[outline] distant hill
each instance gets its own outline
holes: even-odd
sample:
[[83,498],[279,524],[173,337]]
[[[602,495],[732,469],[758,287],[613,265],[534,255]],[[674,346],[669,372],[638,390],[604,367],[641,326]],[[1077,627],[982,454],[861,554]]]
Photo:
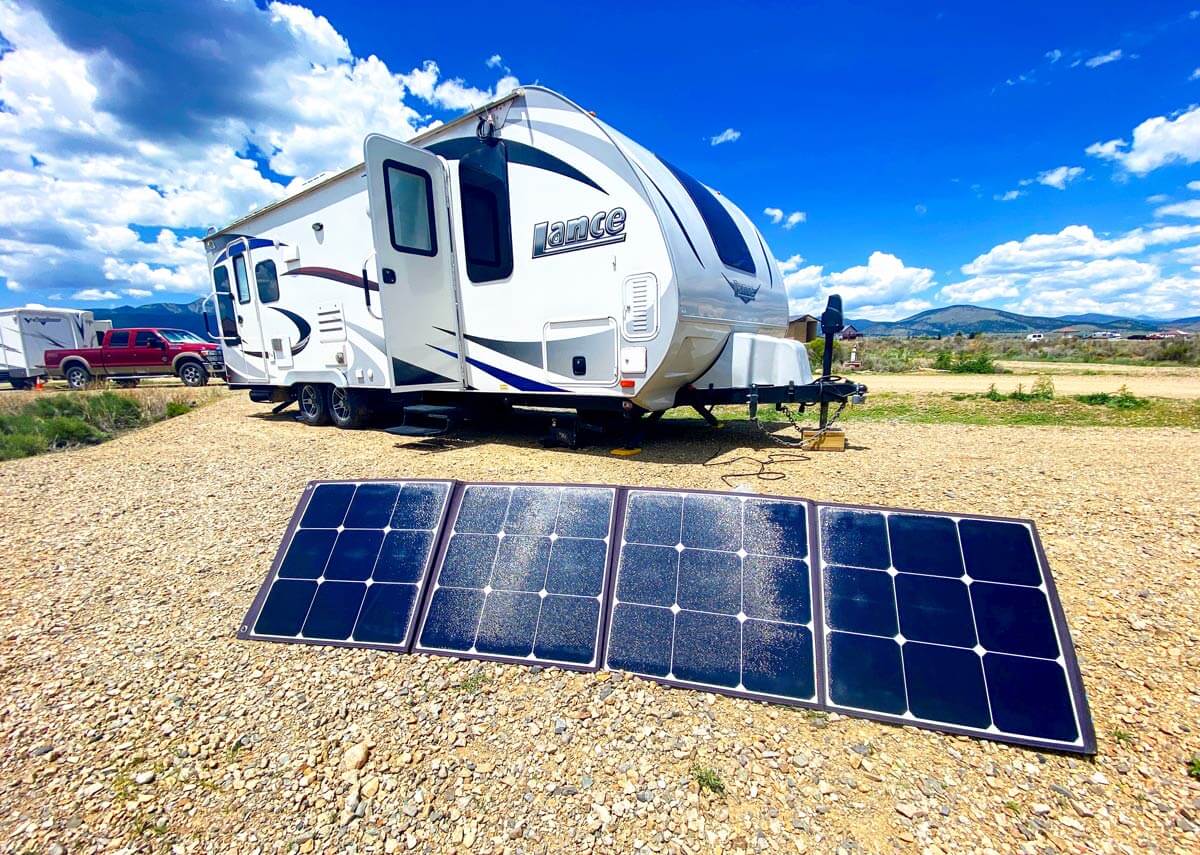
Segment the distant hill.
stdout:
[[202,298],[189,303],[154,303],[137,306],[124,306],[112,308],[97,308],[92,310],[95,318],[112,321],[114,327],[156,327],[184,329],[205,336],[204,320],[202,312]]
[[862,319],[849,321],[863,334],[878,336],[946,336],[961,332],[965,334],[1022,335],[1034,332],[1049,332],[1068,325],[1090,330],[1106,329],[1123,332],[1150,332],[1164,327],[1182,325],[1183,321],[1155,321],[1120,317],[1093,313],[1058,317],[1028,316],[996,309],[966,305],[958,305],[925,311],[901,320],[890,322],[879,322]]

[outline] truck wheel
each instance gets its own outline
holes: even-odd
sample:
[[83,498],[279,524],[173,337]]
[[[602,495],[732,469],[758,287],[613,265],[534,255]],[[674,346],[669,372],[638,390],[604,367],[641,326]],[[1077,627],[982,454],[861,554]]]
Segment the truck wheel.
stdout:
[[207,384],[208,380],[208,376],[207,372],[201,364],[195,361],[191,360],[182,363],[178,370],[178,375],[186,387],[199,387]]
[[70,388],[76,390],[83,390],[92,380],[92,376],[90,372],[82,366],[77,364],[73,364],[65,371],[65,378]]
[[134,388],[138,386],[141,381],[138,379],[123,379],[114,381],[119,388]]
[[367,421],[370,415],[370,410],[366,401],[366,397],[362,392],[341,387],[330,387],[329,391],[328,408],[330,417],[334,424],[340,428],[347,429],[354,429],[361,428]]
[[329,411],[326,394],[321,384],[306,383],[299,386],[296,394],[296,398],[299,409],[298,419],[303,423],[314,426],[321,426],[329,423]]

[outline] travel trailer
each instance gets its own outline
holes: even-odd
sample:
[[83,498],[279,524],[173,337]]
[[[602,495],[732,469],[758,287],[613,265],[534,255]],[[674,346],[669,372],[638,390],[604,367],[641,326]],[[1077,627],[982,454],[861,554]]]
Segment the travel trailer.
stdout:
[[32,304],[22,308],[0,309],[0,382],[8,382],[15,389],[31,388],[39,377],[46,377],[44,354],[46,350],[95,346],[104,332],[113,327],[110,321],[96,321],[90,311],[45,307]]
[[530,85],[405,143],[374,133],[364,141],[365,164],[308,183],[292,195],[206,236],[217,328],[209,334],[221,341],[230,384],[261,402],[298,402],[302,421],[352,427],[385,402],[440,404],[480,399],[619,415],[631,420],[681,404],[785,401],[825,403],[861,394],[862,387],[834,380],[815,381],[803,343],[787,338],[788,306],[782,274],[756,227],[733,203],[553,91]]

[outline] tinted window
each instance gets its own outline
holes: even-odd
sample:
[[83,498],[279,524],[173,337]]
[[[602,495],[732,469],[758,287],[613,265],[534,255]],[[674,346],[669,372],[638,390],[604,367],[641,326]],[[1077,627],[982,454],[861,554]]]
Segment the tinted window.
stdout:
[[165,338],[170,342],[175,342],[179,343],[186,342],[194,343],[199,342],[203,344],[204,340],[192,332],[181,330],[159,330],[160,335]]
[[752,274],[756,274],[756,266],[741,232],[725,207],[710,190],[687,174],[663,160],[665,165],[682,185],[698,209],[723,263],[730,267]]
[[269,259],[255,264],[255,275],[260,303],[269,303],[278,300],[280,295],[275,263]]
[[232,295],[226,291],[217,293],[217,311],[220,323],[220,334],[229,344],[236,344],[240,341],[235,318],[236,314]]
[[114,347],[126,347],[129,343],[129,331],[114,331],[111,335],[109,341],[109,346]]
[[228,269],[222,265],[214,269],[213,275],[215,290],[218,293],[223,293],[227,294],[231,293]]
[[152,346],[155,341],[162,341],[153,331],[138,331],[135,336],[134,347],[147,347]]
[[247,303],[251,300],[247,275],[245,257],[244,255],[238,255],[233,258],[234,274],[237,290],[237,298],[239,303]]
[[431,180],[426,172],[388,159],[384,164],[386,194],[391,244],[398,251],[430,256],[437,254],[436,237],[433,230],[434,215]]
[[461,158],[459,175],[461,196],[465,259],[469,279],[473,282],[486,282],[505,278],[511,275],[513,269],[511,228],[507,174],[507,162],[503,145],[483,145]]

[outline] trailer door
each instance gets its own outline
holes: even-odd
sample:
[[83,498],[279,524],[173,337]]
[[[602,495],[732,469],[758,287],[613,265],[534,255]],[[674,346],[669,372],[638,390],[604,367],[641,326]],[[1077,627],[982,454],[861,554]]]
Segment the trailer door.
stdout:
[[457,296],[448,204],[448,173],[444,162],[432,153],[373,133],[364,142],[368,192],[376,260],[375,271],[394,392],[462,388],[461,347],[459,333]]

